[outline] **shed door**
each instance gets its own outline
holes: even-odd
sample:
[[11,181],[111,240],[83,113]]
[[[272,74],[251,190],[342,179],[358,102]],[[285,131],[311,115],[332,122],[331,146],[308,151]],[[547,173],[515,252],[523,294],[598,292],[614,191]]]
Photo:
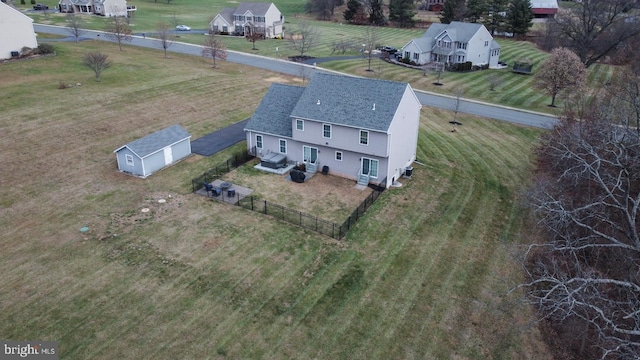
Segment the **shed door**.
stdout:
[[166,147],[168,148],[164,148],[164,153],[165,165],[171,164],[173,162],[172,149],[171,147]]

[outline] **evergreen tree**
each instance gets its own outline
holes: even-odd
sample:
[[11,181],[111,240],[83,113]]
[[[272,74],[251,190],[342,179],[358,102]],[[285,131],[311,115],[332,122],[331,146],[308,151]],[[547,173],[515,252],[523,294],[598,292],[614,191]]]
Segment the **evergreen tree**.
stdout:
[[510,32],[514,33],[515,36],[526,34],[533,24],[531,19],[535,18],[531,8],[530,0],[512,0],[506,17],[507,29]]
[[414,17],[416,13],[414,10],[414,5],[413,0],[390,0],[389,11],[389,20],[393,21],[401,27],[412,27],[415,23]]
[[347,5],[347,9],[343,12],[343,16],[346,21],[350,22],[354,22],[357,13],[363,10],[361,2],[358,0],[348,0]]
[[369,10],[369,23],[375,25],[383,25],[386,23],[383,12],[383,0],[368,0]]
[[492,35],[494,35],[496,31],[501,32],[505,31],[506,24],[505,20],[506,18],[506,14],[509,8],[509,0],[488,0],[487,5],[487,14],[483,22]]
[[440,15],[440,19],[441,23],[448,24],[454,21],[460,21],[464,20],[466,9],[465,0],[448,0],[444,2],[443,8]]
[[487,8],[486,0],[467,0],[467,6],[466,4],[467,9],[466,16],[470,22],[476,23],[479,19],[485,15]]

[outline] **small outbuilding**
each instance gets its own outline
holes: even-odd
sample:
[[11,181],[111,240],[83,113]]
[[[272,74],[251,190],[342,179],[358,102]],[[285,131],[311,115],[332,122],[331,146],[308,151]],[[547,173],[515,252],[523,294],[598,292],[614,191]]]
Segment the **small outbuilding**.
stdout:
[[177,124],[146,136],[131,142],[115,150],[119,171],[144,178],[165,167],[169,166],[191,154],[190,134],[182,127]]

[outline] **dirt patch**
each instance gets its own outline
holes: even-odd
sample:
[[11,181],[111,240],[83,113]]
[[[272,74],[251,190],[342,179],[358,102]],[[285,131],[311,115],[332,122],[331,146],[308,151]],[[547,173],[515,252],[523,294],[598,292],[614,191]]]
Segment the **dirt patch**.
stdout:
[[254,195],[268,201],[272,201],[277,204],[328,220],[341,223],[371,192],[370,187],[363,190],[355,189],[356,181],[330,175],[325,175],[318,173],[303,183],[296,183],[286,179],[286,175],[281,175],[264,172],[253,168],[256,162],[254,161],[225,175],[224,180],[250,188],[254,190]]

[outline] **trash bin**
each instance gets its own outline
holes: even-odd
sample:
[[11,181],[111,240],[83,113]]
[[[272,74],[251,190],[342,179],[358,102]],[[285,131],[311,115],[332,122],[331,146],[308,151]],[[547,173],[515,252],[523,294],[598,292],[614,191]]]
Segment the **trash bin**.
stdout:
[[413,168],[412,166],[409,166],[405,168],[405,176],[410,178],[412,176]]

